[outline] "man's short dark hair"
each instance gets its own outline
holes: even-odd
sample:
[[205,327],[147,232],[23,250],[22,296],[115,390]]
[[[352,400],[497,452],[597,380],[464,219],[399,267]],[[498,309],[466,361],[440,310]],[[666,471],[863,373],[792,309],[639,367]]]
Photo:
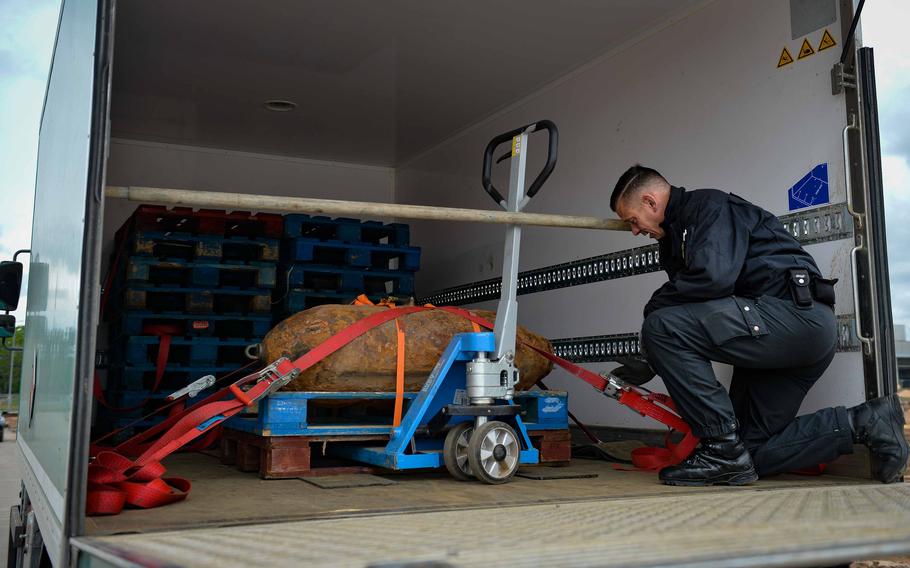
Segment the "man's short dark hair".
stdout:
[[617,182],[610,198],[610,207],[615,213],[617,204],[624,195],[632,193],[656,180],[661,180],[666,183],[665,178],[658,172],[651,168],[636,164],[624,172]]

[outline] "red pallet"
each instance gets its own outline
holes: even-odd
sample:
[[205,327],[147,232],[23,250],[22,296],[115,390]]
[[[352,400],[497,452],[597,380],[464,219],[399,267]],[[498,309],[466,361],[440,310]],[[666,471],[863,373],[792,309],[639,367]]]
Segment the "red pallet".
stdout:
[[[231,236],[281,238],[283,230],[283,216],[278,214],[262,213],[254,214],[248,211],[236,211],[228,212],[223,210],[205,209],[194,210],[188,207],[169,207],[153,205],[140,205],[132,216],[133,230],[194,233]],[[124,228],[131,226],[129,221],[124,226]]]

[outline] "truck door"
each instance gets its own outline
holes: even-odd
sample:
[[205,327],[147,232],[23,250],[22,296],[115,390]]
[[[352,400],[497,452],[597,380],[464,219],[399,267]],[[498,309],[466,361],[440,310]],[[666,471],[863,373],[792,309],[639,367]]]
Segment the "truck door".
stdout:
[[[863,47],[856,51],[856,126],[860,135],[849,136],[845,142],[853,178],[860,180],[853,187],[854,216],[858,219],[854,252],[854,273],[858,283],[857,330],[864,347],[863,352],[866,371],[868,397],[893,393],[897,388],[897,356],[895,351],[893,325],[891,310],[891,288],[888,275],[888,252],[885,240],[885,207],[878,119],[878,102],[875,87],[875,66],[872,47]],[[849,126],[855,120],[848,115],[848,130],[855,130]],[[852,110],[848,101],[848,113]]]
[[866,382],[866,397],[871,398],[896,392],[898,376],[892,317],[886,241],[880,141],[873,49],[869,47],[863,47],[852,53],[846,51],[843,57],[847,74],[836,66],[832,76],[835,91],[842,89],[846,93],[847,109],[847,125],[844,130],[844,155],[848,184],[847,188],[849,209],[854,218],[855,245],[852,251],[853,282],[857,332],[861,344]]
[[24,459],[24,484],[48,554],[54,565],[67,565],[67,538],[82,531],[91,401],[91,385],[98,307],[100,236],[104,163],[108,132],[108,102],[113,0],[63,0],[40,126],[29,281],[22,374],[22,390],[18,442]]

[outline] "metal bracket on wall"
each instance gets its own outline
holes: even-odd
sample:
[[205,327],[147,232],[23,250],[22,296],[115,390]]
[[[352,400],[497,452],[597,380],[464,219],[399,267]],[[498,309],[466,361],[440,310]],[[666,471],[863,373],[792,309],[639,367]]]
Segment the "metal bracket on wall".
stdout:
[[[614,361],[618,357],[640,356],[640,338],[637,332],[616,334],[555,339],[550,339],[554,354],[575,363],[590,363]],[[855,332],[855,316],[851,314],[837,315],[837,329],[838,333],[837,352],[855,352],[860,350],[860,344]]]
[[838,95],[844,92],[845,89],[856,89],[856,74],[846,72],[844,63],[839,62],[834,64],[831,71],[832,95]]
[[[660,265],[658,245],[654,244],[526,271],[519,273],[517,294],[521,295],[581,285],[659,271]],[[845,203],[840,203],[788,214],[779,218],[785,229],[804,245],[853,237],[853,224]],[[490,279],[442,290],[420,299],[419,304],[429,303],[441,305],[461,305],[500,298],[500,279]]]

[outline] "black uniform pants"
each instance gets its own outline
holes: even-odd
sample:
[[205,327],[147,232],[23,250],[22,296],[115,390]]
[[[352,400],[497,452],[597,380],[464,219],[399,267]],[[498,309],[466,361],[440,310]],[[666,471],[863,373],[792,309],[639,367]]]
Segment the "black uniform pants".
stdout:
[[[822,409],[814,414],[797,417],[798,410],[805,396],[833,359],[836,349],[836,319],[831,307],[816,301],[811,308],[799,308],[790,300],[766,296],[755,300],[731,297],[658,309],[646,318],[642,331],[642,342],[648,360],[663,380],[681,415],[699,437],[714,437],[738,430],[751,455],[759,475],[764,476],[815,466],[853,451],[852,436],[844,407]],[[735,366],[729,395],[715,377],[711,360]]]

